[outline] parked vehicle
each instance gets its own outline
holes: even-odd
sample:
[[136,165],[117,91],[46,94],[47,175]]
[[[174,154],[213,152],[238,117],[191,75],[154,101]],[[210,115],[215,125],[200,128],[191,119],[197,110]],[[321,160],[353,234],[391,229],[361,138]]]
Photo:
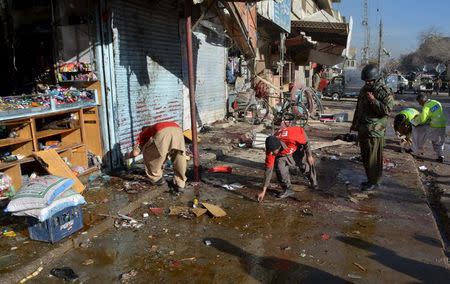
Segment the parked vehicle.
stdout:
[[339,100],[346,97],[349,98],[354,98],[358,97],[361,88],[363,87],[364,83],[360,78],[360,70],[346,70],[343,75],[337,76],[332,79],[331,80],[326,88],[324,89],[323,94],[325,97],[329,97],[333,100]]
[[408,86],[408,80],[404,77],[402,75],[396,74],[390,74],[386,76],[385,81],[386,85],[391,89],[393,93],[398,93],[403,94],[403,92]]
[[433,90],[433,76],[425,74],[421,74],[417,76],[413,84],[413,88],[415,93],[419,93],[423,92],[427,93],[432,94]]

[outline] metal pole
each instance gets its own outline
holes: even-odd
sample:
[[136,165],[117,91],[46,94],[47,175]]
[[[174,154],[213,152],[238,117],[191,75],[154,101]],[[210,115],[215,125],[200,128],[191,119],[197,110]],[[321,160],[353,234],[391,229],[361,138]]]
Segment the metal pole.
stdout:
[[378,67],[381,73],[381,61],[382,45],[383,45],[382,40],[382,22],[380,18],[379,33],[379,38],[378,55]]
[[193,149],[194,177],[194,181],[196,182],[200,181],[199,166],[198,144],[197,137],[196,109],[195,98],[195,89],[194,70],[193,61],[192,38],[191,18],[192,14],[192,0],[185,0],[186,34],[187,57],[188,63],[188,71],[190,106],[191,126]]

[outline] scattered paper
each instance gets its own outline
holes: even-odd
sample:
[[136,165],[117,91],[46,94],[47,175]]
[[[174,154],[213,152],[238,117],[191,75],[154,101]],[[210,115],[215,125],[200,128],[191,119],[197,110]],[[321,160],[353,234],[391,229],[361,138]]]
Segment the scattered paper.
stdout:
[[427,169],[427,167],[425,166],[419,166],[419,170],[422,171],[426,171]]

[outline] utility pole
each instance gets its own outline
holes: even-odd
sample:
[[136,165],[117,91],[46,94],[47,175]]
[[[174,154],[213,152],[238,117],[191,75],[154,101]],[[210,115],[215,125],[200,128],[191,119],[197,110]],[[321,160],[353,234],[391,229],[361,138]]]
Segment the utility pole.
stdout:
[[368,64],[369,59],[370,33],[369,24],[368,5],[368,0],[363,0],[364,2],[364,10],[363,8],[364,15],[362,23],[362,25],[364,29],[364,46],[362,52],[361,64]]
[[381,69],[381,55],[383,47],[382,48],[383,44],[382,33],[383,35],[382,26],[382,21],[380,18],[379,31],[379,38],[378,55],[378,67],[380,71]]

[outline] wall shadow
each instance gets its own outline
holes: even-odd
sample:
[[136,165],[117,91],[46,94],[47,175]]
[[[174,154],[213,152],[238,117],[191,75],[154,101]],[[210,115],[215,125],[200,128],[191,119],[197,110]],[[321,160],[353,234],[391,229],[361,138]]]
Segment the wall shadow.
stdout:
[[242,268],[252,277],[257,281],[264,283],[352,283],[346,280],[319,269],[293,261],[270,256],[260,256],[252,254],[240,248],[225,240],[218,238],[206,238],[205,241],[207,240],[211,241],[211,246],[218,250],[236,257],[238,257]]
[[399,272],[410,276],[424,283],[447,283],[450,278],[450,271],[443,267],[431,264],[421,262],[403,257],[399,255],[394,251],[357,238],[340,236],[336,239],[344,243],[367,251],[373,253],[369,258],[376,260],[381,264]]

